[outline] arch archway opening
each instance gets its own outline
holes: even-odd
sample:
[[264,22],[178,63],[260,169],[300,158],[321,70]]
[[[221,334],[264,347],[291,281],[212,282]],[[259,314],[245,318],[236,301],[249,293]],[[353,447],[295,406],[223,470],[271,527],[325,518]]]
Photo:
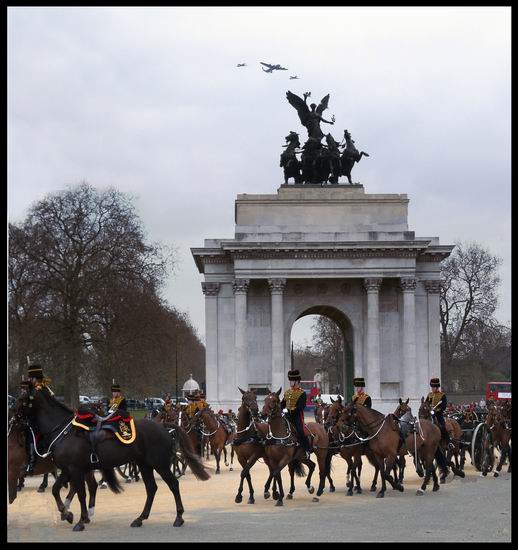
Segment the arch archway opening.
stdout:
[[315,386],[320,385],[321,393],[340,394],[349,400],[353,393],[354,362],[353,331],[352,324],[344,313],[331,306],[316,306],[307,309],[298,316],[291,328],[290,340],[292,352],[289,369],[294,368],[300,371],[303,380],[315,380]]

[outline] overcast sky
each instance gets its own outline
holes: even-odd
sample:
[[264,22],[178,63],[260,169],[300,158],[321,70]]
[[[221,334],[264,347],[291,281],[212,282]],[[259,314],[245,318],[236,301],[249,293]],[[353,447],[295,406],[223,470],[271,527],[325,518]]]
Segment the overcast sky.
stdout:
[[[8,220],[22,221],[29,206],[49,193],[83,181],[102,189],[112,186],[133,196],[149,238],[178,248],[178,268],[163,293],[169,303],[188,313],[200,336],[204,338],[204,297],[190,248],[203,246],[205,238],[232,238],[234,234],[234,203],[237,193],[274,193],[283,181],[278,159],[290,129],[307,135],[285,96],[288,89],[301,96],[307,90],[317,102],[329,92],[328,119],[335,114],[335,127],[325,125],[339,142],[347,127],[358,147],[372,155],[353,167],[353,180],[362,182],[366,193],[407,193],[409,198],[409,229],[419,237],[438,236],[442,245],[474,240],[501,257],[501,304],[496,315],[504,324],[511,320],[511,254],[510,85],[511,7],[348,8],[272,7],[117,8],[8,8]],[[279,63],[290,70],[265,74],[258,62]],[[308,339],[307,325],[300,322],[295,341]]]

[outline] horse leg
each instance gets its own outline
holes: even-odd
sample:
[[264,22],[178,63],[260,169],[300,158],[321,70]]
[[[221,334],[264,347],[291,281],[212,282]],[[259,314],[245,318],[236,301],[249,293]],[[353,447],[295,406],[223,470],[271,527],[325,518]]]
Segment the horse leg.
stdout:
[[372,492],[376,491],[378,476],[380,469],[378,465],[376,463],[375,466],[375,471],[373,479],[371,485],[370,491]]
[[502,447],[500,453],[500,458],[497,466],[494,472],[494,477],[499,477],[499,473],[504,465],[507,454],[507,446],[502,445]]
[[17,491],[21,491],[24,487],[24,483],[26,475],[25,470],[18,478]]
[[221,449],[213,449],[213,452],[215,456],[216,462],[216,469],[215,474],[220,474],[220,463],[221,453]]
[[233,466],[234,452],[234,448],[232,445],[231,449],[231,453],[230,466],[229,470],[232,471],[233,471]]
[[68,474],[62,472],[57,478],[52,487],[52,493],[55,499],[58,510],[60,512],[62,521],[65,520],[72,525],[73,519],[73,514],[68,510],[71,501],[75,492],[72,483],[69,493],[66,498],[64,504],[62,501],[60,495],[60,491],[64,484],[68,479]]
[[316,466],[316,464],[312,461],[308,459],[304,459],[300,461],[308,467],[308,474],[306,478],[305,484],[310,495],[314,493],[314,488],[311,484],[311,478]]
[[83,531],[85,524],[90,522],[88,515],[88,511],[86,502],[85,473],[77,467],[74,466],[69,468],[69,472],[71,479],[71,483],[75,490],[76,491],[81,508],[81,513],[79,521],[74,527],[72,531],[76,532]]
[[173,493],[175,499],[176,509],[176,517],[173,526],[178,527],[184,524],[183,516],[184,510],[181,498],[178,481],[171,471],[167,466],[162,466],[156,469],[160,475],[161,475],[162,479],[166,482],[170,489]]
[[385,461],[383,457],[379,458],[377,458],[377,459],[379,470],[381,477],[381,484],[382,486],[376,497],[377,498],[384,498],[384,494],[386,490],[386,478]]
[[42,482],[38,488],[37,492],[39,493],[43,493],[47,487],[48,485],[48,473],[47,473],[43,475],[43,480]]
[[361,477],[362,463],[361,454],[357,455],[353,455],[353,474],[356,480],[356,489],[355,489],[357,494],[361,494],[362,492],[360,479]]
[[223,442],[223,448],[222,448],[224,455],[224,463],[227,468],[229,466],[227,454],[227,450],[225,445]]
[[335,489],[336,490],[334,485],[333,480],[330,474],[331,472],[331,465],[333,453],[329,452],[326,458],[327,462],[326,463],[326,475],[330,485],[329,492],[335,492]]
[[350,459],[349,455],[346,459],[347,465],[348,465],[346,477],[347,481],[346,482],[346,486],[348,489],[346,495],[349,496],[353,496],[353,490],[355,478],[354,468],[354,464],[351,457]]
[[[416,494],[421,497],[424,493],[424,490],[425,491],[431,476],[432,475],[433,465],[428,464],[426,468],[426,470],[423,482],[421,486],[417,491]],[[435,480],[436,476],[434,476],[434,488],[435,486]]]
[[131,527],[141,527],[143,520],[148,519],[157,489],[157,485],[154,478],[153,469],[146,464],[139,464],[140,473],[145,485],[146,493],[146,500],[144,508],[141,514],[131,523]]
[[89,517],[91,518],[94,516],[95,508],[96,494],[98,487],[93,471],[86,472],[85,478],[89,493],[88,512]]
[[294,468],[292,463],[291,461],[288,465],[289,472],[290,476],[290,487],[289,492],[286,498],[290,500],[293,499],[293,494],[295,490],[294,475]]
[[313,502],[318,502],[319,498],[322,494],[324,490],[328,464],[327,459],[327,451],[323,452],[323,450],[316,451],[319,468],[319,486],[315,497],[312,498]]

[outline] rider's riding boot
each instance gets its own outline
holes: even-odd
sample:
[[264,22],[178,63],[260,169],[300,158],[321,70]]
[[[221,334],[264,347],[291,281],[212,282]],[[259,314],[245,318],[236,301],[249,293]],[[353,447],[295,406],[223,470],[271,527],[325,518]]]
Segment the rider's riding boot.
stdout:
[[31,443],[30,447],[28,464],[26,469],[27,475],[31,476],[34,475],[34,469],[36,461],[36,455],[34,447],[33,443],[32,445]]

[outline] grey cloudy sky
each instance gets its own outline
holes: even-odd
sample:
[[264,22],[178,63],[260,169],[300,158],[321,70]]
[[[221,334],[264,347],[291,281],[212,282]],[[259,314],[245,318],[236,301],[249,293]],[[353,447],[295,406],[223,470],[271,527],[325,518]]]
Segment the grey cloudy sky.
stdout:
[[[372,155],[354,167],[353,179],[364,184],[366,193],[407,193],[409,197],[409,228],[419,236],[439,236],[442,244],[474,240],[502,258],[500,322],[511,321],[511,252],[510,85],[511,7],[435,7],[419,8],[341,7],[47,8],[9,8],[8,13],[8,220],[22,221],[30,205],[48,193],[84,180],[101,189],[111,186],[133,195],[150,240],[174,245],[178,250],[178,268],[163,294],[171,304],[188,313],[199,334],[204,337],[204,298],[190,248],[202,246],[205,238],[233,238],[234,228],[234,201],[238,193],[275,193],[283,179],[278,159],[288,131],[306,133],[285,96],[288,89],[299,95],[308,90],[317,101],[330,92],[328,115],[337,117],[332,133],[339,142],[346,127],[359,147]],[[290,70],[265,74],[258,62],[280,63]],[[298,338],[308,337],[302,328]]]

